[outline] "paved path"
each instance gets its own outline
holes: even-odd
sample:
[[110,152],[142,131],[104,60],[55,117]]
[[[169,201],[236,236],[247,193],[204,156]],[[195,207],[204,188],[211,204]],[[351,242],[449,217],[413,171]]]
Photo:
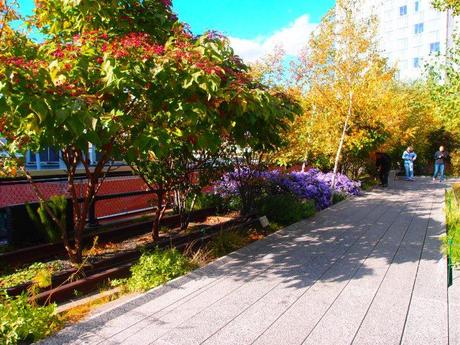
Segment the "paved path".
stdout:
[[[281,345],[296,344],[332,345],[349,344],[411,344],[422,345],[449,344],[449,313],[447,290],[446,263],[439,250],[440,245],[439,236],[445,232],[443,209],[443,185],[431,183],[427,179],[414,182],[397,182],[393,189],[368,193],[362,197],[340,203],[310,219],[300,222],[190,274],[65,330],[44,343],[49,344],[147,344],[166,345],[199,344],[214,345],[273,344]],[[458,329],[451,332],[456,340],[451,339],[450,344],[460,344]]]

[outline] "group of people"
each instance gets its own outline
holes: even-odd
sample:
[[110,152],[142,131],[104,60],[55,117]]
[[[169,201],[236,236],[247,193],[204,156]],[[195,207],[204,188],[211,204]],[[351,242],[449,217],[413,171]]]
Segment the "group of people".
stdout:
[[[376,153],[376,164],[379,174],[379,178],[381,182],[381,186],[386,187],[388,186],[389,173],[391,169],[392,164],[390,156],[388,154],[381,152]],[[443,145],[439,149],[434,155],[434,169],[433,182],[439,177],[441,183],[445,178],[445,166],[449,156]],[[402,154],[402,159],[404,163],[405,177],[405,181],[414,181],[414,163],[417,159],[417,155],[414,151],[413,147],[409,146]]]

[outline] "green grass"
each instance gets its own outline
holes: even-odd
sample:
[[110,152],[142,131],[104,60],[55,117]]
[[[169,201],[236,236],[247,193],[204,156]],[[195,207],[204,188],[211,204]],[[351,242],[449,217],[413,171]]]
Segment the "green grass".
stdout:
[[460,184],[454,184],[453,189],[446,192],[446,219],[448,235],[444,238],[443,249],[444,253],[449,253],[449,245],[448,243],[450,239],[453,243],[452,250],[452,256],[451,254],[452,263],[456,266],[460,266]]

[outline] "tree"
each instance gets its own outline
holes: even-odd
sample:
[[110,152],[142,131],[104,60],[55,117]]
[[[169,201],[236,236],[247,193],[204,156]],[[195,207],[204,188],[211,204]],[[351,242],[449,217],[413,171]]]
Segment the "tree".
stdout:
[[286,153],[289,158],[299,161],[318,159],[326,166],[331,166],[336,174],[340,163],[344,166],[355,158],[366,157],[369,152],[385,141],[387,135],[385,122],[394,117],[394,104],[391,100],[393,81],[397,69],[388,67],[386,60],[379,54],[376,42],[377,23],[374,18],[361,17],[359,2],[351,0],[339,0],[336,5],[323,19],[319,27],[313,34],[308,46],[294,65],[294,77],[298,87],[303,93],[304,116],[299,117],[294,125],[295,129],[291,137],[292,143]]
[[460,37],[455,36],[453,40],[453,44],[446,53],[437,57],[427,66],[428,76],[427,88],[431,96],[431,100],[434,104],[434,113],[439,123],[438,129],[444,133],[438,133],[439,137],[444,136],[452,140],[445,140],[443,144],[448,146],[448,148],[451,152],[451,155],[454,171],[459,172],[460,151],[459,142],[455,139],[460,137],[460,99],[459,95],[460,89]]
[[[50,209],[46,210],[61,228],[63,241],[72,262],[79,264],[82,260],[82,240],[89,208],[103,180],[107,163],[121,152],[124,137],[134,122],[132,114],[145,107],[145,102],[154,102],[148,98],[148,85],[156,81],[156,86],[161,86],[161,80],[156,80],[156,76],[163,66],[157,65],[156,58],[164,53],[164,45],[171,34],[180,34],[181,29],[172,30],[175,18],[171,11],[170,1],[137,1],[133,0],[111,1],[102,6],[99,1],[85,0],[74,2],[58,0],[36,1],[36,14],[27,21],[44,35],[44,42],[36,43],[17,30],[12,29],[9,23],[15,18],[6,3],[2,1],[0,69],[0,134],[7,139],[6,145],[10,153],[25,153],[27,149],[37,152],[49,146],[59,151],[66,166],[68,189],[73,205],[74,237],[70,238],[65,228]],[[90,164],[87,152],[90,143],[96,146],[99,154],[94,166]],[[88,181],[80,189],[75,182],[75,176],[81,167]]]
[[454,15],[456,15],[460,14],[460,0],[433,0],[433,2],[432,2],[435,7],[436,8],[443,11],[448,10],[452,10]]
[[[126,156],[134,171],[142,177],[151,190],[155,191],[157,196],[157,210],[153,228],[153,237],[157,240],[166,204],[165,199],[174,192],[176,205],[181,216],[182,229],[188,226],[188,211],[193,208],[193,201],[202,188],[222,173],[222,165],[227,165],[230,152],[241,152],[242,148],[254,150],[265,150],[277,148],[282,142],[283,131],[299,110],[296,102],[287,95],[271,91],[251,77],[247,67],[234,53],[227,38],[211,32],[197,38],[187,35],[173,38],[167,45],[161,59],[165,61],[164,68],[158,76],[163,81],[161,94],[154,94],[160,89],[153,89],[150,99],[161,99],[161,107],[149,109],[140,113],[136,120],[137,126],[131,131],[130,148]],[[230,164],[235,162],[235,157],[231,156]]]

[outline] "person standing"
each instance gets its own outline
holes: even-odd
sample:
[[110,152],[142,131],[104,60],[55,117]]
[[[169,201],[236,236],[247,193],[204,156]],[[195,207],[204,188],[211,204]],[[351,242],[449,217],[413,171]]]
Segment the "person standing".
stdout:
[[435,181],[438,175],[440,175],[440,182],[442,182],[445,178],[444,171],[445,173],[445,165],[448,158],[448,153],[445,149],[444,146],[440,146],[439,150],[435,153],[434,157],[435,161],[434,173],[433,177],[433,181]]
[[381,182],[381,186],[384,187],[388,187],[388,181],[389,173],[391,169],[391,159],[386,153],[378,152],[376,154],[376,166],[378,170],[379,174],[379,178]]
[[410,181],[414,181],[414,163],[417,158],[417,154],[414,151],[413,147],[409,146],[404,152],[402,156],[403,162],[404,160],[405,176],[406,174],[405,180]]

